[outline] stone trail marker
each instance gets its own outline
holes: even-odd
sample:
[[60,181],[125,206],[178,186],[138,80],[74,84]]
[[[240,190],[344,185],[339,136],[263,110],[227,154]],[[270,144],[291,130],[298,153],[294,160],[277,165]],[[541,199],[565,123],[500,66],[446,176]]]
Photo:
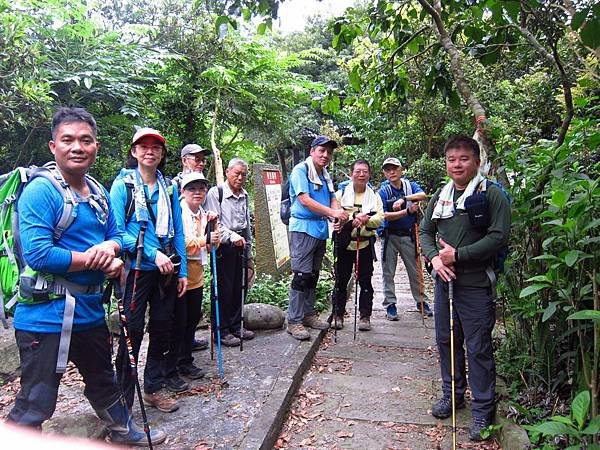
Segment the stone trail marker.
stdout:
[[257,273],[265,273],[275,276],[289,271],[289,259],[290,261],[287,227],[282,223],[279,215],[281,198],[281,188],[282,182],[280,169],[276,166],[267,164],[254,164],[252,170],[254,178],[255,197],[254,201],[256,264]]

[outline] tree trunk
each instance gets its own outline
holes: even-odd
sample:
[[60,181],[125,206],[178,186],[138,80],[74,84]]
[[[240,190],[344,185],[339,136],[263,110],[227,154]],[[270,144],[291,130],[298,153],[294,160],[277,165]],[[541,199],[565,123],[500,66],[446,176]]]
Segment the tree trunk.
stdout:
[[[481,153],[481,164],[483,168],[488,160],[493,161],[497,159],[497,154],[494,146],[488,137],[484,126],[487,119],[485,110],[472,91],[463,72],[461,56],[447,31],[441,18],[441,4],[440,0],[434,0],[434,7],[426,0],[418,0],[421,5],[431,16],[436,33],[440,42],[450,57],[450,70],[453,76],[458,92],[470,109],[474,115],[476,128],[473,137],[480,145]],[[508,185],[508,179],[504,170],[499,170],[496,174],[499,181],[503,184]]]
[[284,149],[277,149],[277,154],[281,171],[282,184],[287,178],[287,174],[286,155],[286,150]]
[[211,128],[211,134],[210,138],[211,142],[211,146],[214,158],[214,163],[215,177],[217,185],[224,183],[224,174],[222,160],[220,151],[217,146],[215,137],[219,110],[220,96],[220,91],[216,97]]

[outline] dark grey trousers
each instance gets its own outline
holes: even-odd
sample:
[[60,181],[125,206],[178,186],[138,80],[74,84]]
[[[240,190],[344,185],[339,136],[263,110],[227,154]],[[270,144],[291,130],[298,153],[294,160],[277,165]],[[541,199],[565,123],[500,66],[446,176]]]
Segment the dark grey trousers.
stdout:
[[[492,298],[491,288],[484,288],[461,286],[455,284],[453,305],[454,313],[454,342],[455,390],[457,398],[461,398],[466,390],[467,382],[465,367],[465,346],[469,365],[468,380],[472,395],[472,417],[491,419],[494,409],[495,383],[496,375],[491,336],[495,320],[495,305]],[[440,357],[444,396],[451,397],[451,361],[448,289],[448,284],[437,277],[435,287],[435,317],[436,339]]]

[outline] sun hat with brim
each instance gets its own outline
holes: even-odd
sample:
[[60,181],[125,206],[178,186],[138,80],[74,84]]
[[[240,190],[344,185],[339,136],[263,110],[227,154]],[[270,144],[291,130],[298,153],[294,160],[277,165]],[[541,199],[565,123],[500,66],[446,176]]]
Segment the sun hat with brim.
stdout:
[[182,178],[181,185],[181,189],[185,189],[187,185],[188,185],[195,182],[199,182],[203,183],[207,186],[210,185],[208,181],[201,172],[189,172],[191,173],[184,174]]
[[132,139],[132,144],[135,144],[141,139],[148,136],[153,137],[159,140],[163,145],[167,140],[162,136],[160,132],[151,128],[145,127],[137,130]]
[[209,151],[199,146],[201,145],[193,144],[186,144],[181,150],[181,157],[184,157],[191,154],[203,153],[207,153]]

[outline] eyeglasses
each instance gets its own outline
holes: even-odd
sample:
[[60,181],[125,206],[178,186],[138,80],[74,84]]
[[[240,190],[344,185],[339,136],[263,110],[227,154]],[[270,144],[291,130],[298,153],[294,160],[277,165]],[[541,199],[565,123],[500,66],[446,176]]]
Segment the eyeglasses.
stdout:
[[196,155],[198,156],[191,155],[187,155],[185,158],[189,160],[193,160],[197,163],[204,163],[206,162],[206,158],[204,156]]
[[357,175],[363,175],[361,174],[367,175],[369,174],[369,170],[356,169],[352,172]]
[[163,146],[159,145],[152,145],[138,144],[135,146],[141,150],[141,151],[145,152],[149,150],[155,153],[161,153],[163,150]]

